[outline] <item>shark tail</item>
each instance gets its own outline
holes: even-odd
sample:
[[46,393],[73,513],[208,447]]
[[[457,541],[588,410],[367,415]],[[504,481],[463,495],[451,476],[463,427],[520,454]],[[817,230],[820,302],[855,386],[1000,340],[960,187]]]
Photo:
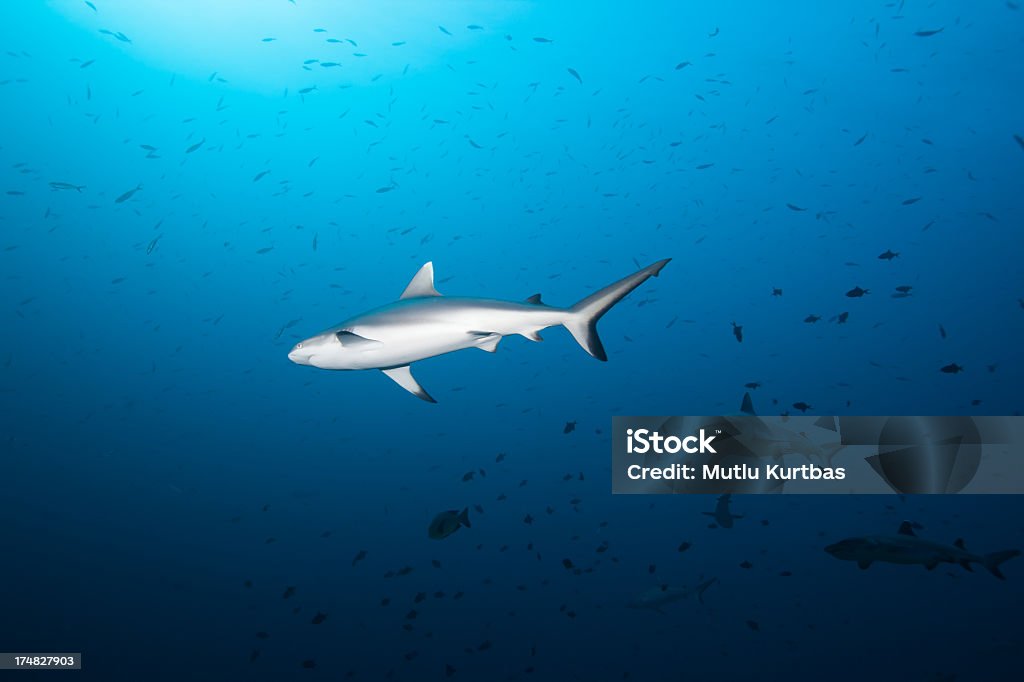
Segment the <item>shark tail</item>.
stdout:
[[596,325],[599,319],[619,301],[652,276],[657,276],[661,270],[671,259],[665,259],[655,263],[604,288],[580,301],[568,309],[567,318],[562,323],[586,352],[601,361],[607,361],[607,355],[597,332]]
[[459,523],[467,528],[471,528],[471,523],[468,514],[468,508],[465,508],[458,514],[457,519]]
[[699,601],[702,605],[704,603],[703,596],[704,592],[712,585],[717,582],[717,578],[712,578],[697,585],[696,591]]
[[1005,550],[1003,551],[995,552],[983,556],[983,566],[998,579],[1005,580],[1005,577],[999,569],[999,565],[1021,554],[1019,550]]

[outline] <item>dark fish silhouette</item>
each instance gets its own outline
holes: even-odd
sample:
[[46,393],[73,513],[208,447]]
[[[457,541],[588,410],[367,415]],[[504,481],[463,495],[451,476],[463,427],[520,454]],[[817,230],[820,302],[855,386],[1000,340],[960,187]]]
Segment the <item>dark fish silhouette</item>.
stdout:
[[793,408],[800,410],[803,414],[808,410],[813,408],[812,406],[806,403],[801,401],[802,402],[797,402],[793,404]]
[[470,529],[471,525],[468,515],[468,509],[464,509],[460,512],[456,510],[449,510],[437,514],[428,527],[428,536],[430,539],[439,540],[447,538],[464,526]]
[[898,252],[894,252],[890,250],[886,250],[886,251],[878,256],[878,259],[891,261],[892,260],[900,255]]
[[568,434],[574,431],[576,427],[577,421],[570,421],[565,424],[563,430],[563,434]]
[[846,291],[846,296],[852,298],[861,297],[869,293],[869,290],[857,286],[847,292]]
[[738,325],[734,322],[732,322],[733,334],[738,342],[742,343],[743,339],[742,326]]
[[139,184],[134,188],[125,192],[116,198],[114,203],[119,204],[129,200],[139,191],[142,190],[142,186],[143,185]]
[[962,372],[964,369],[963,367],[955,363],[951,363],[939,369],[941,372],[949,374],[954,374]]

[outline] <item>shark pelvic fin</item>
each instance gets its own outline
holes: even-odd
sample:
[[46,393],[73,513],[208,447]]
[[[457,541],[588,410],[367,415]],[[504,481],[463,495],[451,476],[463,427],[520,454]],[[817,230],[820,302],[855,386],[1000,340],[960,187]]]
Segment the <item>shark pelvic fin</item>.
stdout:
[[502,335],[494,332],[480,331],[471,331],[470,334],[476,336],[475,346],[485,351],[493,353],[497,351],[498,345],[502,338]]
[[437,401],[431,396],[425,390],[416,380],[413,376],[409,365],[406,365],[382,370],[381,371],[400,386],[417,397],[427,402],[436,403]]
[[400,297],[400,300],[410,298],[433,296],[442,296],[434,287],[434,272],[432,262],[427,262],[420,269],[410,282]]

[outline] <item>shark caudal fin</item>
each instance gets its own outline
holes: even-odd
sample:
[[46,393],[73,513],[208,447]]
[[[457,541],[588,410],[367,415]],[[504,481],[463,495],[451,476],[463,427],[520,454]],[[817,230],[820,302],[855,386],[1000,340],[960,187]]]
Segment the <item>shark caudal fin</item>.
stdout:
[[703,596],[705,591],[711,586],[717,582],[717,578],[713,578],[706,581],[699,583],[696,588],[696,592],[700,603],[703,604],[704,602]]
[[657,276],[661,270],[671,259],[664,259],[653,264],[604,288],[582,300],[568,309],[568,316],[562,324],[573,336],[580,345],[592,356],[602,361],[607,361],[607,356],[596,329],[597,322],[607,311],[651,276]]
[[1019,550],[1006,550],[984,555],[983,560],[983,566],[998,579],[1005,580],[1005,577],[999,569],[999,565],[1021,554]]

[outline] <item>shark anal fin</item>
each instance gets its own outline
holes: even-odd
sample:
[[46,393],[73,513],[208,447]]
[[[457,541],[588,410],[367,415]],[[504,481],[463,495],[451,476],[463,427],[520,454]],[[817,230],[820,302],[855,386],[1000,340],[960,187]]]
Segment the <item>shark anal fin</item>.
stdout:
[[407,286],[400,297],[402,299],[433,296],[434,297],[442,295],[434,288],[434,272],[432,262],[427,262],[420,269]]
[[536,342],[540,342],[544,340],[540,335],[538,330],[530,330],[528,331],[521,332],[521,335],[530,340]]
[[930,571],[935,569],[939,563],[938,559],[929,559],[925,564],[925,568]]
[[413,376],[409,365],[406,365],[382,370],[381,371],[400,386],[417,397],[427,402],[436,403],[437,401],[425,391],[425,390],[416,380]]
[[858,561],[858,567],[863,570],[865,570],[869,568],[873,560],[867,559],[862,559]]

